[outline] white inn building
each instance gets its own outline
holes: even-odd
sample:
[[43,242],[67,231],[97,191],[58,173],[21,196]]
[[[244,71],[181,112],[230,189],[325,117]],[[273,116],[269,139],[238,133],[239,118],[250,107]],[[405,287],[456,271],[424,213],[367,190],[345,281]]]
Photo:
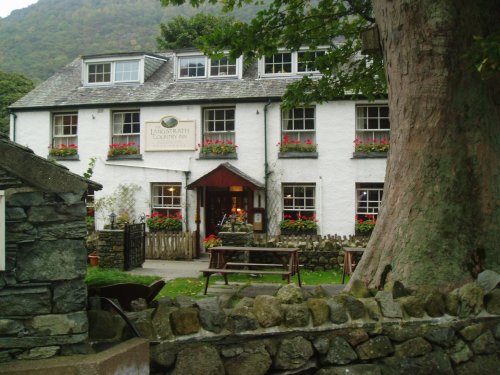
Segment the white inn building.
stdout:
[[[279,233],[281,220],[287,215],[315,216],[318,226],[317,233],[346,235],[355,233],[355,219],[377,214],[381,203],[387,153],[355,152],[355,138],[368,143],[390,138],[387,102],[342,99],[283,112],[280,101],[287,85],[299,79],[305,74],[316,75],[313,63],[314,55],[284,51],[248,66],[240,59],[233,61],[227,58],[213,60],[193,50],[160,54],[127,53],[87,56],[77,59],[11,106],[11,139],[34,150],[38,155],[49,157],[49,147],[55,152],[65,146],[78,146],[74,155],[53,157],[77,174],[84,174],[92,157],[96,159],[92,179],[105,187],[94,195],[96,199],[113,195],[119,185],[135,184],[133,218],[156,211],[166,214],[182,214],[184,230],[199,231],[200,238],[215,232],[222,218],[236,209],[243,209],[256,229],[273,234]],[[101,229],[113,208],[96,214],[96,226]]]

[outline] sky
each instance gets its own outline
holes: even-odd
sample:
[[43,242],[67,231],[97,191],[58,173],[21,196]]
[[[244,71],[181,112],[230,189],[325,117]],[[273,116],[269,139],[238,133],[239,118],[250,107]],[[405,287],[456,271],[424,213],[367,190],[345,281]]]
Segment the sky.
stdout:
[[0,0],[0,17],[4,18],[6,17],[10,14],[12,10],[24,8],[28,6],[37,2],[39,0]]

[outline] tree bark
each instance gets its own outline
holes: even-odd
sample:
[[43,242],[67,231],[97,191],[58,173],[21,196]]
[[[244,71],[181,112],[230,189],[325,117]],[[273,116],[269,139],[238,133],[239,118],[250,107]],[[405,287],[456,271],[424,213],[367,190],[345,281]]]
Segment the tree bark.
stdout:
[[389,280],[399,280],[408,288],[432,287],[448,291],[470,281],[483,269],[490,269],[500,272],[500,175],[498,157],[500,149],[500,80],[498,75],[484,81],[471,61],[470,54],[474,35],[483,36],[499,30],[500,9],[494,0],[373,0],[374,12],[379,30],[387,75],[391,126],[391,149],[389,153],[381,213],[364,255],[351,280],[360,280],[373,288],[382,288]]

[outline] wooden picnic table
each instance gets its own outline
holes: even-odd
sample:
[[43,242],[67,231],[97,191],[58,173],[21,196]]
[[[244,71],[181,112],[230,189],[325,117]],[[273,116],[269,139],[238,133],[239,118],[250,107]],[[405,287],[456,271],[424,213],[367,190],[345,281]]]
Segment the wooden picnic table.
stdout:
[[[299,267],[298,248],[282,248],[252,247],[218,246],[210,249],[210,259],[208,269],[200,270],[206,278],[204,293],[205,295],[208,289],[209,279],[212,274],[222,274],[226,285],[228,284],[227,274],[278,274],[287,279],[289,284],[291,280],[291,276],[297,275],[299,286],[301,286],[300,272]],[[233,259],[236,254],[242,252],[272,255],[277,262],[275,263],[255,263],[236,261]],[[266,268],[262,271],[258,268]]]

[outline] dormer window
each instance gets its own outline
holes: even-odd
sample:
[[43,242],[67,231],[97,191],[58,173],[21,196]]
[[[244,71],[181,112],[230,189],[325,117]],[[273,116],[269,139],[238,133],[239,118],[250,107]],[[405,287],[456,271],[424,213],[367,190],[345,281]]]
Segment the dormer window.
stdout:
[[106,84],[123,83],[137,83],[141,82],[141,60],[137,59],[132,60],[100,61],[87,61],[85,65],[85,83],[92,85]]
[[139,61],[137,60],[135,61],[117,61],[115,64],[115,82],[134,82],[139,81]]
[[206,67],[206,57],[183,57],[179,59],[179,64],[180,68],[179,77],[182,78],[205,77]]
[[323,56],[326,52],[323,50],[312,51],[306,50],[302,50],[297,52],[281,51],[270,56],[266,56],[260,60],[260,65],[259,69],[262,77],[299,75],[307,73],[319,73],[319,72],[315,65],[315,62],[318,57]]
[[237,78],[240,74],[241,59],[230,59],[227,55],[219,59],[211,59],[203,55],[187,55],[181,54],[177,56],[177,75],[179,79],[208,78]]

